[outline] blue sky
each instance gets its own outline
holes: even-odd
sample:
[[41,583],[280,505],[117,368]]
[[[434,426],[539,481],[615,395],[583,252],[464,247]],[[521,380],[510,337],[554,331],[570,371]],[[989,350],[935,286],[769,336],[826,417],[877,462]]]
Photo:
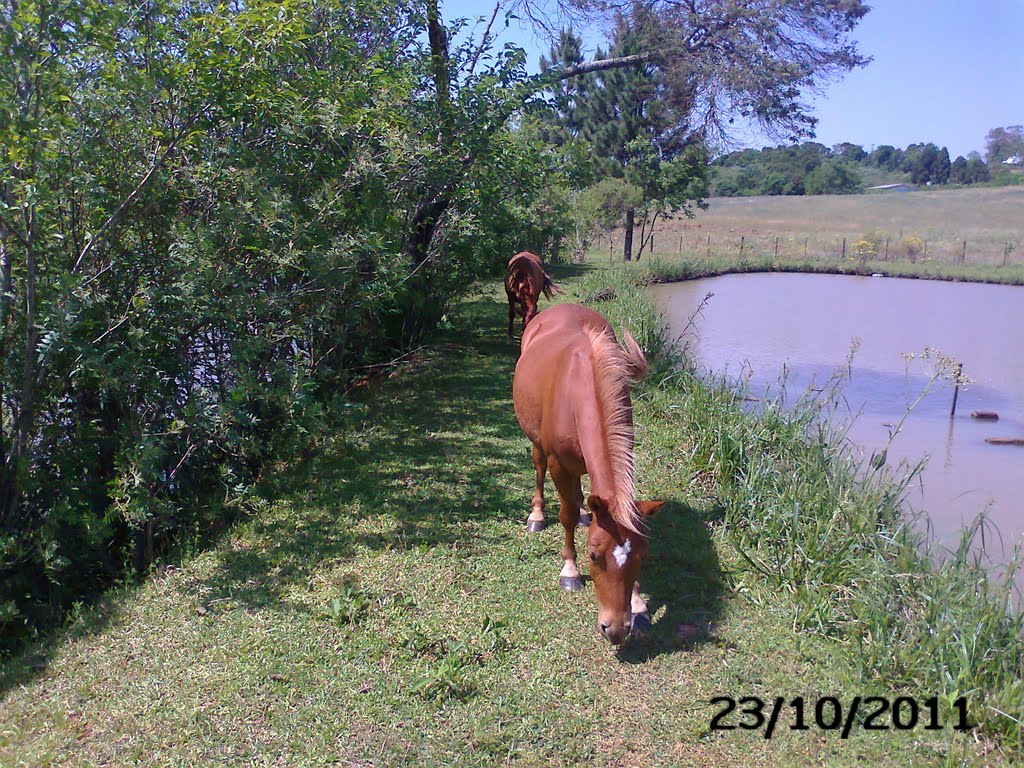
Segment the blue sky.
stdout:
[[[852,33],[863,55],[873,57],[873,62],[825,88],[821,95],[806,94],[818,119],[817,140],[828,146],[847,141],[862,145],[866,150],[884,143],[903,148],[912,143],[931,142],[947,147],[952,158],[985,149],[985,135],[993,128],[1024,124],[1024,0],[878,0],[872,4],[872,10]],[[494,3],[468,0],[450,0],[441,6],[447,19],[489,15]],[[519,43],[527,50],[531,69],[549,45],[513,25],[501,39]],[[757,148],[765,142],[752,137],[747,143]]]

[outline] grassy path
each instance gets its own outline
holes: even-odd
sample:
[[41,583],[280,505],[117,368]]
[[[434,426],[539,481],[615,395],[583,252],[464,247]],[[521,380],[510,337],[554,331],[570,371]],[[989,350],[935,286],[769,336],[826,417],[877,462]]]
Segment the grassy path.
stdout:
[[[533,480],[527,445],[513,417],[509,389],[518,346],[504,338],[504,306],[490,289],[458,307],[441,336],[412,360],[344,406],[309,460],[281,468],[251,504],[248,518],[208,548],[161,568],[141,586],[116,590],[78,616],[66,632],[6,666],[0,679],[0,766],[384,766],[389,765],[814,766],[997,765],[1010,763],[951,730],[865,731],[790,730],[784,717],[771,740],[757,730],[709,730],[715,696],[816,699],[881,693],[855,678],[849,643],[794,629],[795,599],[751,575],[724,535],[712,484],[689,463],[693,415],[681,389],[640,390],[636,397],[639,491],[671,502],[653,525],[651,552],[642,582],[656,623],[651,634],[614,651],[595,631],[596,607],[591,592],[563,593],[558,587],[560,528],[527,535],[523,525]],[[586,279],[564,273],[569,300],[589,291]]]

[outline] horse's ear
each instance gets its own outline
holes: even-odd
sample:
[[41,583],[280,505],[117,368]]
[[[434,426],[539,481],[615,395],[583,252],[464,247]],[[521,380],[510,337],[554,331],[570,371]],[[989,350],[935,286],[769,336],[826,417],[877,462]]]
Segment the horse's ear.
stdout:
[[592,513],[597,514],[609,514],[609,505],[604,499],[597,495],[591,493],[587,500],[587,504]]
[[653,516],[664,506],[665,502],[663,501],[637,501],[637,509],[642,518],[648,518]]

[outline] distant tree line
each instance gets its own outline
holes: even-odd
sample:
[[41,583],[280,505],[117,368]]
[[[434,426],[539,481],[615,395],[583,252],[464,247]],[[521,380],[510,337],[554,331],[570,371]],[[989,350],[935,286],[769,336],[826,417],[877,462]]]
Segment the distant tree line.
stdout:
[[992,176],[989,165],[976,153],[950,161],[949,151],[932,143],[914,144],[902,149],[887,145],[880,146],[868,152],[857,144],[843,143],[830,148],[815,142],[806,142],[798,145],[736,151],[717,158],[712,164],[711,194],[718,196],[852,194],[863,192],[867,186],[905,181],[918,185],[972,184],[988,182]]

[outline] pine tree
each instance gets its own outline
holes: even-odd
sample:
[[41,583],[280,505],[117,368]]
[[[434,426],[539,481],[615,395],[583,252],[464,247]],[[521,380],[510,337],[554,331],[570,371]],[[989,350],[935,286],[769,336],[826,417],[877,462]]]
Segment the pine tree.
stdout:
[[[553,83],[541,112],[541,134],[544,139],[557,146],[562,146],[580,135],[581,129],[582,107],[588,100],[588,90],[593,77],[582,76]],[[583,62],[582,39],[571,29],[560,31],[558,40],[551,46],[549,57],[542,55],[540,59],[540,71],[580,66]]]
[[[682,154],[687,144],[678,138],[680,120],[674,119],[662,76],[653,64],[648,63],[631,67],[611,69],[592,73],[559,83],[549,100],[549,134],[577,138],[587,142],[593,154],[597,176],[621,178],[640,187],[645,186],[639,164],[650,164],[651,147],[658,160],[671,160]],[[645,17],[634,12],[634,16],[617,15],[609,50],[597,49],[596,60],[630,57],[643,52],[642,35],[638,34],[638,25],[645,23]],[[570,32],[562,32],[557,44],[552,47],[550,59],[541,59],[542,69],[573,65],[580,60],[580,41]],[[633,259],[633,240],[637,210],[632,206],[625,211],[623,257],[627,262]]]

